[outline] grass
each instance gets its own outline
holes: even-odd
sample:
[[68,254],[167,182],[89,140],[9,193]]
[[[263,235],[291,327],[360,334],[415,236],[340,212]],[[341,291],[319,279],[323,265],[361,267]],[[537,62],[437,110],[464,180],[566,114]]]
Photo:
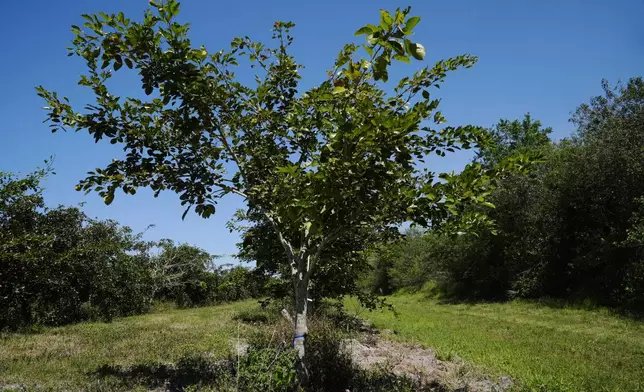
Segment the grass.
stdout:
[[395,307],[399,317],[388,311],[370,313],[361,309],[355,300],[348,300],[348,310],[371,320],[376,327],[395,331],[394,339],[417,343],[436,349],[439,356],[446,358],[456,355],[494,374],[504,374],[520,380],[522,389],[540,391],[644,391],[644,323],[629,320],[611,314],[605,310],[587,310],[571,308],[555,308],[536,303],[520,302],[485,304],[442,304],[421,294],[403,294],[390,297],[388,301]]
[[[458,355],[487,373],[510,376],[519,380],[521,389],[539,391],[644,391],[644,323],[621,318],[601,309],[589,310],[570,308],[557,308],[536,303],[516,302],[502,304],[450,305],[441,304],[420,294],[406,294],[389,297],[389,302],[395,306],[399,317],[388,311],[370,313],[359,308],[354,299],[347,302],[348,310],[372,321],[376,327],[390,329],[396,332],[392,339],[416,343],[436,349],[439,356],[446,359]],[[96,381],[99,369],[125,369],[132,366],[161,371],[164,363],[174,363],[192,355],[206,355],[210,358],[225,358],[231,351],[231,338],[252,336],[267,321],[258,316],[256,300],[195,309],[168,309],[145,315],[120,319],[110,323],[86,323],[54,328],[45,328],[40,333],[0,335],[0,384],[20,384],[48,390],[79,390]]]
[[86,323],[54,328],[45,328],[42,332],[33,334],[10,334],[0,335],[0,384],[19,384],[57,390],[79,390],[92,381],[92,373],[105,366],[122,366],[174,362],[183,357],[206,353],[214,357],[226,357],[230,352],[230,339],[247,332],[248,327],[233,319],[236,314],[258,306],[254,300],[224,305],[192,309],[167,309],[154,313],[115,320],[111,323]]

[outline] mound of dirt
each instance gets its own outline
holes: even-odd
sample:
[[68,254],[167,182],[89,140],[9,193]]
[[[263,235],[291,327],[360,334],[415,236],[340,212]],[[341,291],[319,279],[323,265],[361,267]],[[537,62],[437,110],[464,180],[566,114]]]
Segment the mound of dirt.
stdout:
[[383,367],[396,374],[408,376],[419,380],[424,384],[433,384],[437,383],[455,391],[482,392],[502,392],[511,388],[514,382],[508,377],[501,377],[496,381],[477,371],[473,367],[457,357],[450,361],[439,360],[433,350],[424,348],[419,345],[411,345],[380,338],[374,335],[366,336],[362,342],[356,339],[348,339],[343,342],[344,347],[351,356],[356,364],[364,368]]

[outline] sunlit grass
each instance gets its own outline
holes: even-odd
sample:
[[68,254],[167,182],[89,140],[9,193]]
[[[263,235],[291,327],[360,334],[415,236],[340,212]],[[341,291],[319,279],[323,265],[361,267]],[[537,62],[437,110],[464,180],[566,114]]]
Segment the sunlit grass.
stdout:
[[[387,311],[370,313],[360,308],[354,300],[347,301],[347,309],[372,320],[377,327],[390,329],[396,332],[391,338],[421,344],[436,349],[440,357],[447,359],[457,355],[487,372],[512,376],[520,381],[521,389],[543,391],[644,391],[644,324],[613,315],[604,310],[587,310],[571,308],[556,308],[529,302],[515,302],[502,304],[442,305],[419,294],[406,294],[389,297],[389,302],[395,306],[398,317]],[[94,372],[105,365],[120,366],[166,363],[174,363],[181,358],[195,354],[224,358],[231,352],[230,341],[238,336],[245,337],[255,327],[233,318],[257,307],[255,300],[194,309],[165,309],[151,314],[120,319],[110,323],[85,323],[55,328],[47,328],[37,334],[4,334],[0,340],[0,384],[18,384],[56,390],[80,390],[96,379]]]
[[128,365],[150,363],[172,363],[186,355],[207,353],[214,357],[226,357],[230,351],[230,339],[246,332],[249,327],[232,319],[238,312],[257,306],[254,300],[224,305],[191,309],[165,309],[161,312],[119,319],[109,323],[86,323],[54,328],[46,328],[42,332],[33,334],[5,334],[0,339],[0,384],[17,384],[62,390],[78,390],[91,381],[92,372],[104,365]]
[[494,373],[509,375],[521,380],[522,389],[545,391],[644,391],[644,324],[613,315],[604,310],[587,310],[571,308],[555,308],[536,303],[520,302],[469,305],[465,304],[451,305],[441,304],[420,294],[405,294],[390,297],[389,302],[394,305],[399,317],[388,311],[370,313],[360,309],[354,299],[347,302],[349,310],[373,321],[376,327],[390,329],[397,333],[392,338],[426,345],[436,349],[440,356],[446,358],[457,355]]

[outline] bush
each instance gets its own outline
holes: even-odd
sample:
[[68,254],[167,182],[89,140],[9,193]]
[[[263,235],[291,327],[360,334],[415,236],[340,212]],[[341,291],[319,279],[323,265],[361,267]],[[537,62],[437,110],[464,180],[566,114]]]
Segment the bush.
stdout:
[[268,347],[262,348],[250,347],[247,353],[238,360],[237,369],[237,387],[244,391],[267,391],[282,392],[296,391],[298,388],[298,381],[295,369],[296,355],[293,349],[285,345],[279,345],[276,347]]
[[354,375],[357,369],[352,362],[351,358],[347,352],[343,350],[342,341],[344,337],[342,333],[335,328],[331,322],[323,319],[318,319],[312,323],[311,332],[307,337],[306,344],[308,366],[311,374],[311,389],[314,391],[345,391],[352,383]]
[[257,298],[264,293],[264,284],[265,278],[260,274],[253,270],[239,266],[224,270],[220,270],[221,276],[220,286],[217,289],[216,297],[220,301],[235,301],[250,298]]
[[[0,310],[0,330],[11,330],[38,325],[57,325],[87,320],[106,320],[145,312],[150,309],[153,299],[173,301],[180,306],[197,306],[258,296],[262,291],[264,279],[253,271],[239,267],[224,269],[213,265],[214,257],[198,248],[184,244],[176,245],[171,241],[147,242],[129,228],[110,220],[102,221],[90,219],[78,208],[68,207],[46,208],[39,183],[48,171],[43,170],[21,178],[5,173],[0,173]],[[160,249],[157,255],[151,252],[156,248]]]
[[[508,287],[508,283],[502,266],[494,265],[491,258],[492,244],[489,236],[475,238],[467,236],[451,237],[430,232],[424,235],[407,236],[405,240],[383,247],[373,254],[372,263],[389,266],[378,272],[380,278],[371,283],[387,281],[389,291],[405,289],[412,291],[417,291],[423,288],[427,282],[437,282],[437,287],[445,297],[467,299],[500,299],[505,297]],[[378,286],[372,286],[371,290],[377,292],[386,291]]]
[[46,173],[40,172],[21,179],[9,174],[0,174],[0,309],[0,329],[15,329],[32,325],[56,325],[90,319],[110,320],[114,317],[142,313],[149,308],[153,293],[153,284],[148,265],[147,245],[127,227],[123,227],[112,221],[98,221],[90,219],[77,208],[60,207],[53,209],[47,209],[41,196],[39,182]]

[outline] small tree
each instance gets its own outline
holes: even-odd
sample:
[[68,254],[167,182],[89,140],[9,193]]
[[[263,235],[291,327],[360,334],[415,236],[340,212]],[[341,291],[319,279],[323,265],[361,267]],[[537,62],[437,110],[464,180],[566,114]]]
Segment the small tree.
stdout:
[[160,298],[174,300],[179,306],[189,306],[202,305],[215,302],[216,287],[221,278],[214,267],[214,260],[220,256],[210,254],[197,247],[186,244],[175,244],[171,239],[163,239],[156,243],[160,253],[152,257],[151,270],[155,284],[155,296]]
[[[119,14],[84,15],[84,27],[72,26],[75,37],[69,54],[84,58],[89,72],[78,81],[92,90],[97,98],[81,112],[74,110],[67,99],[38,86],[38,94],[48,102],[48,118],[54,131],[67,127],[88,132],[97,142],[103,140],[122,145],[126,155],[91,173],[77,185],[78,190],[98,192],[108,205],[119,188],[132,195],[138,187],[151,187],[157,196],[164,189],[178,193],[183,204],[205,218],[214,214],[217,200],[231,193],[243,197],[251,208],[260,212],[278,237],[290,269],[295,292],[294,345],[300,359],[304,359],[304,341],[307,330],[307,301],[311,279],[324,249],[345,234],[362,227],[391,227],[410,220],[422,225],[443,224],[462,214],[467,204],[484,204],[491,177],[498,171],[484,171],[479,164],[469,164],[461,174],[441,174],[438,182],[433,173],[418,166],[426,156],[475,146],[485,140],[485,130],[472,126],[432,128],[428,120],[440,125],[446,121],[437,108],[440,100],[431,98],[429,87],[439,87],[448,71],[471,67],[477,59],[469,54],[439,61],[431,68],[423,68],[385,89],[389,69],[394,61],[424,60],[425,48],[409,39],[421,17],[409,16],[409,7],[391,14],[381,9],[379,24],[363,26],[356,34],[367,36],[365,45],[348,44],[343,47],[325,81],[307,91],[298,91],[300,66],[290,54],[292,22],[275,22],[273,29],[274,47],[255,42],[248,37],[233,39],[230,49],[210,53],[204,46],[194,47],[188,37],[188,25],[176,22],[180,4],[171,0],[158,4],[153,2],[140,23]],[[108,81],[121,69],[137,70],[147,99],[134,97],[122,98],[110,89]],[[252,86],[241,83],[233,70],[242,63],[254,69],[256,83]],[[470,229],[487,220],[479,211],[460,216],[458,228]],[[306,380],[305,366],[300,375]]]

